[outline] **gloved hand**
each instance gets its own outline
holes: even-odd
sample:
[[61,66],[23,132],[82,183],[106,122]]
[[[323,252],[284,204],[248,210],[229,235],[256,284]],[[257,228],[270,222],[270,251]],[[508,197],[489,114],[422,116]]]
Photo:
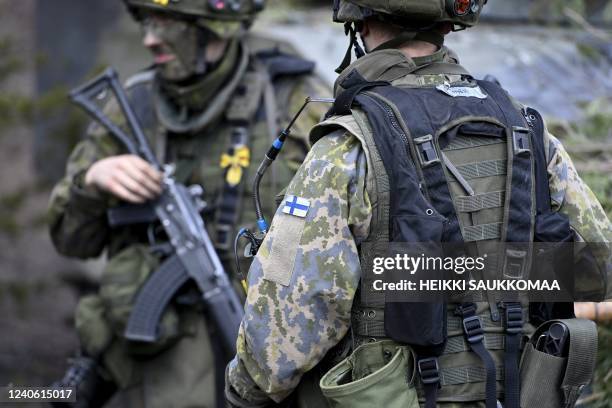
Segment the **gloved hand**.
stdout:
[[225,392],[226,408],[270,408],[279,407],[272,400],[264,396],[255,401],[249,401],[244,399],[236,392],[232,386],[228,376],[229,368],[228,366],[225,375]]

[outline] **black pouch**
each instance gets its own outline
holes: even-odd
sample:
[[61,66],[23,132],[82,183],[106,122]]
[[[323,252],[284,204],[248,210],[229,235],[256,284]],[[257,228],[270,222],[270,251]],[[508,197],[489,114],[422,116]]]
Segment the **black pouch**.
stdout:
[[438,354],[442,352],[445,346],[447,329],[446,325],[447,317],[447,308],[445,303],[412,303],[390,302],[385,304],[385,330],[388,336],[395,341],[402,344],[410,344],[418,354],[420,348],[427,349],[428,353]]
[[[446,342],[446,318],[447,310],[446,303],[412,302],[387,302],[385,304],[385,331],[388,337],[401,344],[410,344],[419,354],[421,348],[426,349],[428,353],[442,352]],[[405,243],[407,251],[414,252],[414,256],[441,256],[443,251],[440,244],[447,219],[433,212],[431,216],[407,215],[392,218],[393,241]]]

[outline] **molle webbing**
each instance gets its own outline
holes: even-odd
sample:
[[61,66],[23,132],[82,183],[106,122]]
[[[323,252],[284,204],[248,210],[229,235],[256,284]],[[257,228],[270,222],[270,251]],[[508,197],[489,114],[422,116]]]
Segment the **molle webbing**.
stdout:
[[460,138],[455,138],[443,149],[446,151],[458,150],[471,148],[490,145],[495,144],[503,143],[505,141],[500,138],[487,138],[472,136],[464,136]]
[[463,234],[465,242],[471,242],[487,240],[497,239],[501,238],[502,232],[502,228],[503,224],[499,221],[498,223],[482,224],[465,227]]
[[488,81],[478,81],[478,83],[499,106],[505,120],[502,122],[512,124],[512,143],[509,147],[509,157],[512,157],[511,176],[507,185],[509,202],[506,217],[506,230],[502,237],[502,241],[524,243],[533,241],[533,234],[535,211],[533,165],[532,144],[524,117],[513,105],[508,96],[502,88]]
[[501,175],[506,175],[507,171],[507,160],[494,160],[492,161],[487,161],[479,162],[456,166],[457,169],[462,176],[466,179],[473,179]]
[[[384,330],[384,309],[380,308],[363,308],[355,307],[353,310],[353,331],[361,336],[369,338],[378,337],[386,337]],[[447,331],[450,333],[457,332],[461,332],[462,328],[462,319],[458,316],[451,314],[447,315]],[[480,317],[484,330],[496,329],[501,330],[502,324],[498,321],[492,321],[490,314],[484,314]],[[525,308],[523,315],[524,320],[527,321],[528,313]]]
[[505,200],[505,191],[496,191],[488,193],[478,194],[472,196],[463,196],[457,197],[455,203],[458,212],[475,212],[484,209],[503,207]]

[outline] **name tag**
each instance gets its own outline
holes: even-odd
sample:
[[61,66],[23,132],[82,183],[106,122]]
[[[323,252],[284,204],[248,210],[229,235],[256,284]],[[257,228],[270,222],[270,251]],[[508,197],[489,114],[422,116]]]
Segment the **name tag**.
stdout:
[[487,95],[482,91],[480,87],[455,86],[451,86],[448,84],[437,85],[436,89],[452,97],[472,97],[480,99],[486,99]]

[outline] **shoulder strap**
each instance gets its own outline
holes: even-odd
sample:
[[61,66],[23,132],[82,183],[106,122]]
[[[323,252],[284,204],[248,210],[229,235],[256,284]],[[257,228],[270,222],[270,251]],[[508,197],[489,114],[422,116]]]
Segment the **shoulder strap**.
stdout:
[[298,56],[285,53],[276,48],[265,50],[255,53],[255,57],[259,60],[266,66],[270,79],[273,81],[282,76],[291,76],[306,75],[313,72],[316,64],[313,61],[307,60]]
[[326,118],[336,115],[351,115],[351,108],[357,95],[365,90],[379,86],[387,86],[391,84],[389,82],[381,81],[369,82],[356,70],[354,70],[345,77],[340,86],[345,89],[337,96],[333,105],[326,115]]
[[537,214],[545,214],[551,211],[550,189],[548,180],[547,161],[544,143],[544,122],[539,112],[531,108],[526,108],[524,112],[525,118],[531,131],[534,151],[535,167],[536,183],[535,188],[536,192]]

